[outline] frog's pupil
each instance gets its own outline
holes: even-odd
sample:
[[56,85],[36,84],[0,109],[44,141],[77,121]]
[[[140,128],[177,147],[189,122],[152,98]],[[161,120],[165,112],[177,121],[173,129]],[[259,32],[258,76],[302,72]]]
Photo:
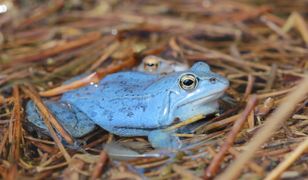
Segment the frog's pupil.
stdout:
[[183,81],[183,84],[187,86],[191,86],[194,82],[194,81],[190,79],[187,79]]

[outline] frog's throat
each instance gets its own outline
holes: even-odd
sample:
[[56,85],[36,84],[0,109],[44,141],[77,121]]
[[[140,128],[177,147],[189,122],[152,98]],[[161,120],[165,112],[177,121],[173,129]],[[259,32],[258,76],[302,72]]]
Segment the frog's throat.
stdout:
[[163,112],[163,116],[161,117],[166,117],[161,119],[160,119],[159,123],[162,127],[170,125],[173,122],[171,110],[171,94],[175,92],[172,91],[169,91],[166,98],[163,99],[168,102],[163,103],[166,104],[165,109],[164,107],[162,114]]
[[218,99],[222,96],[223,96],[224,92],[225,91],[219,91],[221,92],[216,92],[201,98],[197,98],[189,101],[184,102],[180,102],[176,104],[176,108],[177,106],[178,108],[186,105],[189,104],[196,105],[194,106],[199,105],[206,104],[206,103],[214,101]]
[[205,109],[201,112],[198,112],[198,113],[206,115],[210,113],[212,113],[217,110],[217,107],[216,106],[209,108],[204,108],[205,106],[209,106],[212,102],[212,104],[216,104],[218,99],[224,94],[224,91],[219,91],[221,92],[216,92],[207,96],[203,97],[204,98],[199,98],[188,101],[183,102],[179,102],[175,103],[172,107],[170,106],[169,108],[170,110],[168,118],[168,122],[171,123],[180,115],[176,112],[180,109],[183,111],[181,113],[191,114],[190,110],[192,110],[188,107],[186,108],[185,106],[189,105],[192,107],[196,107],[197,109]]

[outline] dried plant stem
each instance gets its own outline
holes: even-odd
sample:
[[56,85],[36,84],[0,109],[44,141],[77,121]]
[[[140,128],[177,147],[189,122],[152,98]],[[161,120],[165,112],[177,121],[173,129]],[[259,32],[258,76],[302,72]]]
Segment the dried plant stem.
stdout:
[[23,90],[33,101],[38,108],[41,113],[42,114],[47,117],[45,118],[49,120],[47,121],[50,122],[58,131],[61,135],[68,143],[72,144],[74,141],[70,134],[66,131],[53,115],[45,105],[41,99],[38,95],[37,93],[36,93],[32,90],[30,90],[24,87]]
[[220,128],[226,126],[226,125],[235,121],[240,117],[240,114],[236,114],[236,115],[229,117],[219,121],[217,121],[207,125],[204,129],[204,131],[208,131],[216,128]]
[[288,89],[279,90],[281,91],[276,91],[268,93],[261,94],[257,95],[259,100],[260,99],[261,99],[269,97],[282,95],[287,93],[293,90],[295,88],[293,87],[292,87]]
[[1,95],[0,96],[0,105],[1,105],[5,102],[5,98]]
[[253,85],[255,81],[255,77],[251,75],[248,75],[248,82],[246,87],[245,92],[243,96],[243,99],[241,100],[245,100],[247,97],[248,99],[248,97],[251,93],[253,89]]
[[265,180],[267,180],[278,179],[281,174],[290,166],[291,166],[294,161],[299,158],[299,156],[305,152],[308,148],[308,138],[306,138],[295,150],[290,153],[286,159],[282,162],[273,170],[266,176]]
[[89,70],[91,70],[91,71],[96,69],[97,68],[106,60],[107,60],[108,57],[119,48],[120,43],[119,42],[115,42],[113,43],[109,46],[108,46],[104,52],[95,63],[93,63]]
[[257,133],[253,139],[246,147],[247,150],[242,153],[226,170],[222,175],[217,178],[222,180],[227,179],[236,179],[239,175],[244,166],[253,156],[263,143],[267,141],[272,135],[282,124],[287,118],[289,118],[299,102],[301,102],[308,92],[308,76],[297,86],[294,91],[289,94],[284,100],[284,102],[269,116],[264,124],[263,128]]
[[133,57],[129,57],[124,61],[118,64],[112,65],[93,73],[86,77],[68,84],[63,85],[40,93],[41,96],[48,97],[58,95],[63,93],[80,87],[85,86],[91,83],[96,83],[105,76],[109,74],[114,73],[123,69],[126,68],[134,66],[136,63],[136,59]]
[[[254,162],[250,162],[247,164],[249,167],[249,168],[257,173],[261,176],[264,175],[264,171],[262,167]],[[232,148],[229,149],[229,153],[236,157],[238,157],[240,155],[240,151],[239,153],[235,148],[230,147]]]
[[31,16],[24,19],[23,21],[19,22],[17,27],[15,28],[22,28],[24,27],[32,24],[47,17],[49,15],[53,13],[62,7],[63,7],[64,3],[64,0],[55,0],[54,2],[46,5],[46,6],[36,9]]
[[58,87],[45,91],[38,93],[42,96],[46,97],[55,96],[71,90],[76,89],[83,86],[90,84],[92,82],[98,82],[99,80],[98,76],[97,78],[97,73],[93,73],[81,79],[68,84],[62,85]]
[[199,114],[200,115],[192,116],[194,117],[188,119],[176,124],[165,129],[167,131],[171,131],[187,125],[195,122],[205,118],[205,115]]
[[187,55],[186,57],[191,60],[200,60],[204,59],[209,60],[215,60],[219,59],[223,61],[229,62],[242,67],[250,67],[267,71],[271,70],[270,69],[270,67],[266,65],[256,63],[248,61],[240,60],[235,58],[231,56],[212,49],[208,49],[191,41],[186,38],[182,37],[179,37],[178,40],[185,45],[186,45],[194,49],[204,53],[205,54]]
[[254,95],[252,95],[249,99],[248,101],[245,109],[239,118],[234,124],[226,139],[219,152],[216,154],[208,167],[205,172],[205,179],[207,179],[213,177],[217,172],[222,161],[229,149],[231,147],[235,140],[237,135],[241,129],[250,113],[253,109],[255,106],[257,101],[257,97]]
[[55,118],[44,104],[37,94],[32,90],[28,89],[25,87],[22,88],[22,89],[33,101],[38,108],[48,129],[52,137],[56,143],[58,147],[63,154],[66,160],[69,162],[71,158],[70,156],[64,147],[56,133],[52,126],[53,124],[58,131],[65,140],[69,143],[73,143],[73,140],[71,136],[59,123]]
[[106,163],[107,163],[108,157],[107,153],[105,151],[101,151],[98,162],[97,162],[92,174],[91,179],[91,180],[95,180],[99,178],[101,175],[103,171],[103,169]]
[[20,154],[20,150],[21,132],[21,117],[20,110],[21,112],[20,95],[19,90],[17,86],[14,86],[13,90],[14,104],[14,111],[12,116],[14,117],[13,133],[13,137],[14,137],[13,141],[12,152],[13,160],[16,162],[20,161],[19,160]]
[[4,149],[8,139],[9,134],[9,130],[7,128],[5,132],[4,133],[4,134],[1,139],[0,146],[0,155],[1,155]]
[[17,164],[12,164],[8,170],[7,177],[4,179],[9,180],[13,180],[18,179],[18,175],[19,175],[18,171]]
[[40,51],[36,54],[31,55],[27,56],[23,56],[19,58],[17,58],[10,62],[10,65],[12,65],[16,63],[24,62],[28,62],[35,61],[49,57],[65,51],[80,47],[87,44],[91,43],[97,40],[101,37],[101,34],[98,32],[91,32],[89,33],[84,35],[78,39],[69,41],[61,44],[57,46],[46,49]]
[[181,166],[174,164],[173,163],[172,168],[176,173],[177,173],[181,175],[183,179],[191,179],[196,180],[200,180],[202,179],[197,176],[193,174],[195,173],[191,172],[182,166]]
[[47,167],[37,167],[37,171],[40,172],[51,170],[58,169],[58,168],[62,168],[68,165],[68,163],[66,162],[62,162],[64,163],[61,163]]
[[303,18],[299,13],[295,12],[293,12],[289,17],[285,24],[284,24],[283,28],[282,28],[284,32],[287,32],[293,27],[297,28],[300,33],[302,36],[306,44],[308,45],[308,31],[307,26],[304,19]]

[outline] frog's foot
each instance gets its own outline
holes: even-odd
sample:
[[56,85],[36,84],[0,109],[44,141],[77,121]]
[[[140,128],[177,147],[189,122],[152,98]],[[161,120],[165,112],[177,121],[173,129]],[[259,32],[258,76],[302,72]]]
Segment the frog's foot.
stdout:
[[148,136],[148,139],[152,146],[153,147],[159,149],[178,149],[182,147],[182,143],[180,139],[173,133],[175,132],[169,132],[162,130],[154,130],[156,131],[151,131]]
[[[94,122],[89,119],[85,114],[76,108],[66,103],[46,100],[44,100],[45,105],[46,105],[59,122],[72,136],[76,138],[81,137],[87,134],[93,130],[94,130],[96,126]],[[29,122],[33,124],[42,131],[43,134],[47,134],[50,135],[48,129],[44,123],[42,118],[37,108],[33,102],[34,101],[28,101],[27,105],[26,106],[26,117]]]
[[233,106],[237,105],[237,102],[234,98],[227,94],[224,94],[221,98],[224,102],[228,103],[232,106]]

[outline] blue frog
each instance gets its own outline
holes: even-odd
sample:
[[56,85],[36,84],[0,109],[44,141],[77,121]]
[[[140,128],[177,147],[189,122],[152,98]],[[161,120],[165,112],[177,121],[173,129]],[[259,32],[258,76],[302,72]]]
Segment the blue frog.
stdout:
[[[134,71],[120,72],[109,75],[96,84],[92,84],[69,92],[64,93],[59,101],[44,100],[45,103],[58,120],[69,133],[74,137],[78,138],[92,131],[97,125],[114,134],[121,136],[147,136],[153,147],[158,148],[178,148],[181,144],[175,134],[165,133],[161,130],[177,122],[182,121],[200,114],[205,115],[217,112],[218,108],[218,100],[223,94],[229,83],[227,79],[211,71],[209,66],[205,63],[201,62],[196,62],[190,69],[183,71],[170,73],[166,75],[152,74]],[[48,133],[40,115],[36,107],[32,101],[27,102],[26,112],[28,121],[42,129]]]

